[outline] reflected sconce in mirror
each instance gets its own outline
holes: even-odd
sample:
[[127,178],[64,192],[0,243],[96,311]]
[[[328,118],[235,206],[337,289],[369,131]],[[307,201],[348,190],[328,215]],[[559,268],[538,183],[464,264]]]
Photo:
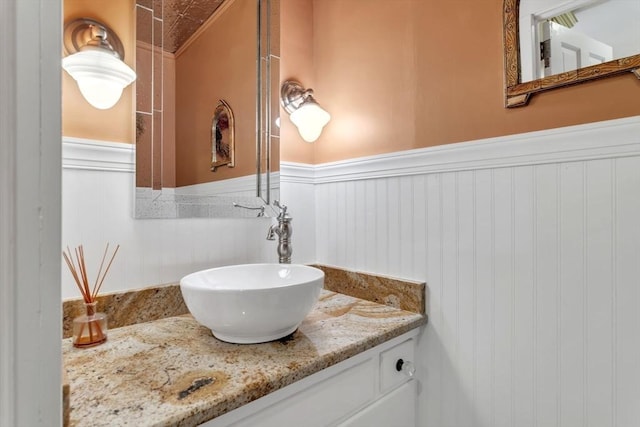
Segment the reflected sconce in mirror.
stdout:
[[109,109],[117,103],[121,96],[123,89],[136,79],[136,73],[127,65],[123,62],[124,56],[124,48],[116,33],[104,24],[89,18],[81,18],[65,24],[64,37],[64,47],[67,55],[62,61],[62,67],[75,79],[84,98],[93,106],[98,109]]
[[329,121],[331,117],[329,113],[320,106],[314,98],[312,89],[306,89],[298,82],[294,80],[287,80],[282,84],[281,91],[281,103],[283,107],[290,115],[291,122],[296,125],[301,136],[306,142],[313,142],[319,138],[323,128]]

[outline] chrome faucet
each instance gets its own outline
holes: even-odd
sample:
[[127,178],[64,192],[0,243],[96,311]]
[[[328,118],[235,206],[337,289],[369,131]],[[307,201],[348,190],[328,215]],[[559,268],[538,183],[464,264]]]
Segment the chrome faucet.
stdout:
[[274,240],[277,234],[279,238],[279,242],[277,250],[279,257],[279,263],[291,263],[292,247],[290,238],[293,232],[291,223],[292,219],[287,213],[287,206],[282,204],[276,200],[273,204],[281,210],[277,217],[277,224],[272,224],[268,231],[267,240]]

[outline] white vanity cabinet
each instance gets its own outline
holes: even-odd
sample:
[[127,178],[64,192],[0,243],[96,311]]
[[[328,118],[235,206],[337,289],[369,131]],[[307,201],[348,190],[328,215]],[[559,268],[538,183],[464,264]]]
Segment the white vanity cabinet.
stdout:
[[412,379],[364,408],[337,426],[342,427],[370,427],[374,426],[387,427],[416,427],[417,380]]
[[203,424],[208,427],[299,427],[324,427],[328,426],[351,427],[414,427],[416,423],[417,401],[417,381],[411,377],[415,353],[418,328],[321,371]]
[[379,357],[380,361],[379,370],[381,397],[358,412],[339,425],[339,427],[371,427],[375,426],[416,427],[417,381],[413,378],[413,364],[415,352],[415,339],[408,339],[380,353]]

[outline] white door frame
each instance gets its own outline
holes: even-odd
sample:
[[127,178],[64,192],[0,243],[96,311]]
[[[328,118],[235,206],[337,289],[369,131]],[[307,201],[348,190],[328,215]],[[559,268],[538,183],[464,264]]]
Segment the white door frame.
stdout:
[[60,65],[62,8],[60,1],[42,0],[1,0],[0,5],[0,426],[53,426],[61,424],[61,302],[60,296],[61,216],[61,95]]

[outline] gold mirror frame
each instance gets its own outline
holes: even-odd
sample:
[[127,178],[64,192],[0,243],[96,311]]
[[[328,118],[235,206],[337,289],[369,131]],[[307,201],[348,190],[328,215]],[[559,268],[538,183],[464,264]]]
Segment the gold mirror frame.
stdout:
[[640,79],[640,54],[630,56],[566,72],[527,82],[521,83],[520,78],[519,25],[519,8],[520,0],[504,0],[503,18],[505,77],[505,107],[510,108],[524,106],[528,104],[531,95],[553,89],[611,76],[631,71]]

